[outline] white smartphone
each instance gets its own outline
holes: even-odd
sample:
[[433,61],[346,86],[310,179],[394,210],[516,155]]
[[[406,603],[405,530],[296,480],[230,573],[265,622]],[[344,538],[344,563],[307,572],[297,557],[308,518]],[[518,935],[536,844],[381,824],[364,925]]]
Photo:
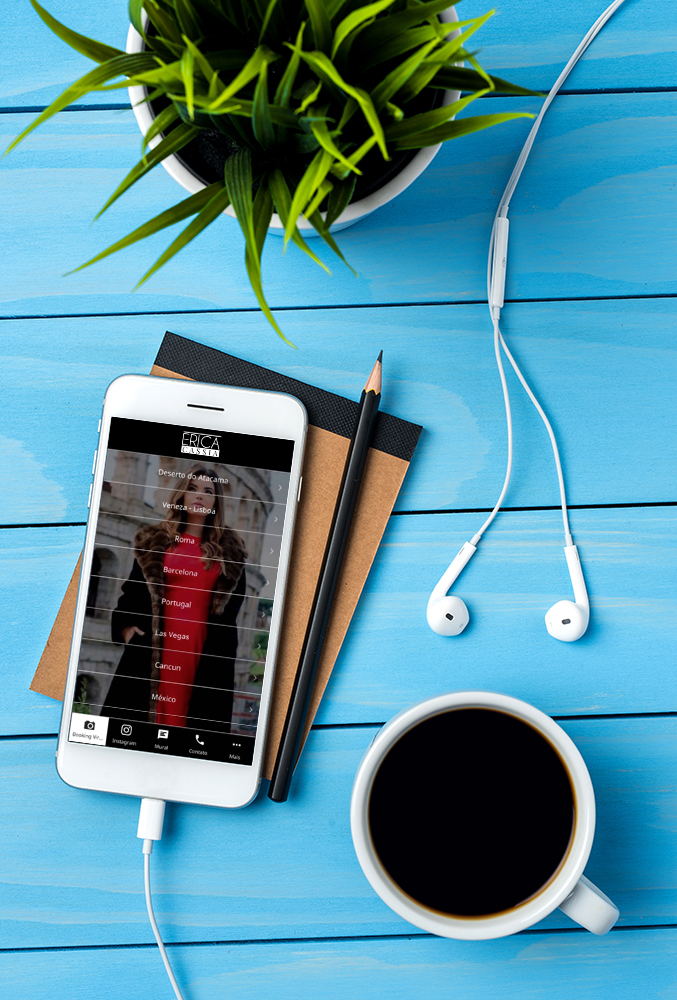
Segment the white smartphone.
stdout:
[[258,790],[302,466],[307,419],[303,404],[289,395],[187,381],[131,375],[118,378],[107,389],[94,464],[87,526],[57,754],[57,772],[70,785],[143,797],[233,807],[248,805]]

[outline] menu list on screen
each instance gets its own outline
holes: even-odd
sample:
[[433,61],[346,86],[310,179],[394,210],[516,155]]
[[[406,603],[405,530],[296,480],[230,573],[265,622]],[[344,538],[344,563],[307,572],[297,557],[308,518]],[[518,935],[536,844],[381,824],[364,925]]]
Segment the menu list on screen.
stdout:
[[252,762],[288,497],[294,443],[288,440],[112,417],[97,522],[69,736],[71,742],[183,757],[194,757],[247,765]]

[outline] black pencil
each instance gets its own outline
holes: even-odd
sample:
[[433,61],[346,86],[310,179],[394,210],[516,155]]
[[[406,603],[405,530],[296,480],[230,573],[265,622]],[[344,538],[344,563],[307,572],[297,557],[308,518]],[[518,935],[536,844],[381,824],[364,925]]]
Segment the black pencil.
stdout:
[[381,397],[382,356],[381,352],[362,392],[356,424],[349,450],[312,609],[268,794],[274,802],[286,801],[300,746],[304,725],[342,563],[355,506]]

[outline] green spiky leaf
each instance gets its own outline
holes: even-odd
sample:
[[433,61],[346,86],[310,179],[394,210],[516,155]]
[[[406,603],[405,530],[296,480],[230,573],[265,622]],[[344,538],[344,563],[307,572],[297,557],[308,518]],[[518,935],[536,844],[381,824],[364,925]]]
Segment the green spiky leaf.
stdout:
[[179,235],[148,271],[144,275],[135,287],[139,288],[145,282],[177,253],[186,246],[220,215],[225,211],[229,204],[228,194],[223,186],[219,185],[220,190],[216,191],[200,211],[197,216]]
[[262,179],[254,199],[253,210],[254,243],[257,261],[257,266],[260,274],[260,260],[273,213],[273,202],[272,195],[266,180]]
[[166,108],[162,110],[154,119],[147,131],[143,139],[142,146],[142,155],[145,154],[145,150],[153,140],[171,128],[179,119],[179,111],[172,103]]
[[463,50],[464,42],[472,35],[494,14],[493,10],[482,17],[476,19],[473,24],[457,37],[442,45],[427,58],[421,66],[409,79],[399,94],[399,99],[403,102],[413,99],[431,82],[441,67],[454,58],[459,59],[459,55]]
[[269,0],[269,2],[265,12],[263,21],[259,36],[259,45],[263,40],[278,2],[278,0]]
[[155,166],[168,156],[180,150],[192,140],[199,131],[196,127],[183,123],[176,128],[146,155],[129,173],[94,218],[99,218],[116,200],[138,180],[151,170]]
[[329,196],[325,224],[327,230],[336,221],[348,206],[352,198],[356,182],[356,176],[353,174],[343,181],[336,181]]
[[143,0],[129,0],[128,5],[128,11],[130,22],[139,34],[143,37],[145,34],[143,23]]
[[362,89],[353,86],[344,80],[326,55],[320,52],[301,53],[301,58],[316,71],[321,79],[337,87],[357,102],[374,134],[381,149],[384,159],[389,159],[382,127],[371,95]]
[[309,220],[323,240],[339,258],[352,272],[357,277],[357,273],[347,261],[336,243],[318,209],[309,216]]
[[533,118],[533,115],[526,113],[503,113],[463,119],[442,125],[399,140],[394,143],[394,148],[399,150],[416,149],[437,144],[491,127],[518,118]]
[[268,97],[267,70],[267,63],[264,62],[261,68],[254,95],[252,114],[252,127],[256,138],[264,150],[270,149],[275,141],[275,135]]
[[292,56],[286,67],[276,91],[274,99],[275,103],[288,108],[291,99],[291,95],[293,90],[301,59],[300,54],[305,26],[305,22],[303,22],[298,31],[292,52]]
[[173,5],[180,31],[183,36],[188,36],[194,39],[200,38],[201,30],[195,7],[189,0],[173,0]]
[[92,91],[105,89],[105,84],[110,80],[123,75],[133,75],[143,68],[154,64],[154,58],[148,54],[129,55],[122,53],[104,63],[96,69],[91,71],[68,88],[47,108],[11,143],[6,152],[8,153],[39,125],[87,93]]
[[320,184],[316,192],[304,211],[307,218],[311,218],[325,199],[333,189],[333,184],[326,176]]
[[243,68],[228,85],[224,87],[219,96],[212,104],[212,111],[217,111],[220,105],[224,103],[229,99],[239,93],[246,85],[259,76],[262,65],[276,60],[279,57],[266,46],[259,45],[253,54],[247,61]]
[[360,50],[360,58],[364,59],[365,65],[371,68],[394,59],[439,38],[439,26],[434,26],[430,24],[412,29],[398,36],[381,46],[364,53]]
[[[454,66],[441,68],[429,85],[435,88],[457,90],[464,92],[480,89],[483,84],[483,78],[473,69]],[[511,95],[543,97],[543,93],[518,86],[495,76],[489,75],[496,93]]]
[[155,27],[158,33],[166,42],[180,45],[183,32],[177,17],[176,21],[156,0],[144,0],[144,8],[152,25]]
[[311,131],[318,141],[319,145],[334,157],[336,161],[344,166],[349,170],[361,175],[362,171],[347,158],[336,145],[329,132],[326,121],[317,121],[312,123],[311,127]]
[[425,59],[437,44],[436,40],[431,40],[416,51],[401,64],[393,69],[375,89],[372,94],[375,108],[379,111],[389,102],[391,98],[403,88]]
[[98,63],[103,63],[113,58],[125,55],[122,50],[88,38],[70,29],[54,18],[35,0],[30,0],[31,4],[43,21],[52,31],[72,48],[94,61]]
[[[449,0],[431,0],[427,3],[416,3],[406,10],[394,13],[391,17],[379,19],[365,31],[361,39],[361,45],[364,49],[379,48],[386,43],[401,35],[409,29],[420,25],[427,20],[435,18],[449,7]],[[450,25],[449,30],[453,30],[457,25]]]
[[323,0],[305,0],[306,7],[310,16],[310,22],[316,49],[324,53],[328,53],[331,45],[331,25]]
[[343,42],[359,28],[364,28],[367,23],[371,23],[380,12],[391,6],[394,0],[376,0],[378,1],[359,8],[353,11],[338,24],[334,33],[331,51],[331,58],[334,59]]
[[[286,227],[291,205],[291,194],[287,183],[281,170],[277,168],[271,172],[268,182],[281,223]],[[297,227],[295,225],[291,239],[305,254],[328,273],[331,273],[324,263],[315,255],[301,235]]]
[[224,186],[221,182],[217,182],[190,196],[136,229],[131,233],[74,270],[66,273],[71,274],[83,269],[105,258],[110,255],[200,212]]
[[332,154],[321,148],[315,155],[298,184],[292,198],[287,224],[285,228],[284,245],[286,247],[299,218],[325,179],[332,165],[333,159]]
[[488,88],[445,106],[407,118],[386,128],[386,138],[390,142],[442,125],[455,115],[459,113],[472,102],[490,92]]
[[264,296],[261,278],[261,265],[259,244],[262,219],[270,209],[266,229],[272,215],[272,199],[266,185],[265,192],[258,200],[256,214],[252,197],[252,175],[251,154],[249,150],[243,150],[231,156],[226,162],[225,173],[226,186],[234,209],[245,239],[245,264],[252,288],[263,312],[269,322],[284,341],[294,347],[285,337],[276,322]]
[[184,51],[181,61],[181,77],[184,88],[188,117],[194,119],[194,69],[195,59],[194,52],[188,45]]

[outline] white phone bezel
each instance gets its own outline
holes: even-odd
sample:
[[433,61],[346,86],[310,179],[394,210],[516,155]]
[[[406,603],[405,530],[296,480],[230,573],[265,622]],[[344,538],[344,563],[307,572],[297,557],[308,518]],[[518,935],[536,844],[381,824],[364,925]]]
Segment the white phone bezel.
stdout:
[[[105,397],[91,491],[90,507],[83,555],[56,761],[58,773],[66,783],[77,787],[144,797],[236,808],[247,805],[258,792],[272,690],[296,510],[299,493],[307,419],[306,410],[297,398],[285,394],[149,376],[125,375],[111,383]],[[110,421],[113,416],[182,426],[294,440],[294,450],[283,533],[253,761],[251,766],[76,743],[68,740],[87,595],[103,481]],[[224,411],[187,409],[188,402],[202,406],[224,407]]]

